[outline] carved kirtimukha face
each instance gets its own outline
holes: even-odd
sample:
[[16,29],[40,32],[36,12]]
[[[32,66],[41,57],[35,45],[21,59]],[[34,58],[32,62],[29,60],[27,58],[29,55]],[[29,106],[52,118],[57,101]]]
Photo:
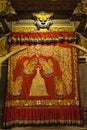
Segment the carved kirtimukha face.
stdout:
[[51,24],[52,26],[52,20],[50,19],[52,15],[53,17],[53,13],[48,13],[43,12],[39,13],[35,13],[32,15],[36,18],[35,23],[35,24],[39,30],[41,28],[45,28],[49,29],[50,27]]

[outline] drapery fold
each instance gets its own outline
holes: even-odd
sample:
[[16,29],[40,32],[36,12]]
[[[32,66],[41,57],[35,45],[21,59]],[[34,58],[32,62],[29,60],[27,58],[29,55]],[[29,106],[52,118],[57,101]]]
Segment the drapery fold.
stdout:
[[[79,81],[78,58],[78,54],[76,48],[72,48],[72,46],[68,43],[72,42],[73,45],[76,41],[76,36],[75,32],[68,33],[68,32],[57,33],[53,32],[45,33],[38,33],[34,32],[36,33],[12,33],[9,37],[10,51],[20,48],[20,46],[27,46],[27,49],[9,58],[8,65],[8,87],[6,97],[6,101],[5,105],[3,123],[3,127],[6,128],[13,126],[24,125],[81,125],[82,123],[82,116],[80,99],[79,86]],[[60,35],[63,37],[62,43],[59,41]],[[57,37],[57,41],[55,40]],[[74,40],[70,40],[73,39],[74,37]]]
[[17,126],[18,124],[21,125],[79,125],[77,126],[81,125],[81,118],[80,114],[81,114],[78,107],[76,106],[64,106],[58,107],[54,106],[56,107],[21,107],[23,108],[19,107],[14,107],[6,109],[7,113],[8,114],[4,117],[6,117],[7,115],[8,119],[4,119],[7,121],[4,123],[4,126]]

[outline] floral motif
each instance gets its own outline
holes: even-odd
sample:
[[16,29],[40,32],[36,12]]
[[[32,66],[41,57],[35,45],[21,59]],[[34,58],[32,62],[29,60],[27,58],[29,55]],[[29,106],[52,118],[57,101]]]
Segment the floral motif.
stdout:
[[9,86],[8,91],[11,95],[16,96],[17,96],[21,95],[22,91],[22,77],[20,76],[18,77],[17,77],[16,81],[11,80]]

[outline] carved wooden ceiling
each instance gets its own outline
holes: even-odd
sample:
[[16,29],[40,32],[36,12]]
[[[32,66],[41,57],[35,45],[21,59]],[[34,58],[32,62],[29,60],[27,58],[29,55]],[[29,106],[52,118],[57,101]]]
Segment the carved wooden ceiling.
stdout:
[[82,0],[9,0],[12,2],[12,6],[14,7],[16,11],[54,11],[52,12],[57,11],[71,11],[76,7],[77,3],[78,3]]

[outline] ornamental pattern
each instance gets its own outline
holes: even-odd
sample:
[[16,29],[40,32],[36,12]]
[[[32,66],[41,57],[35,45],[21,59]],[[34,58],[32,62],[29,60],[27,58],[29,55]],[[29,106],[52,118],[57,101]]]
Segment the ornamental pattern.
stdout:
[[[13,56],[9,59],[8,66],[8,78],[12,79],[10,81],[9,79],[8,86],[9,90],[8,90],[10,94],[14,95],[20,95],[20,93],[18,94],[18,93],[14,91],[14,89],[13,85],[11,85],[13,81],[13,73],[16,66],[18,60],[22,58],[23,56],[27,56],[32,57],[33,55],[37,55],[38,58],[39,55],[48,56],[46,57],[51,56],[52,56],[58,61],[63,74],[62,77],[63,83],[64,83],[66,87],[67,85],[66,90],[66,92],[64,89],[64,93],[70,94],[72,91],[72,70],[71,66],[72,62],[74,62],[74,66],[75,80],[75,99],[71,100],[58,100],[60,99],[56,100],[43,100],[43,101],[42,103],[42,100],[37,101],[37,103],[34,99],[33,101],[31,100],[21,100],[20,102],[20,100],[8,101],[7,104],[8,108],[10,103],[10,106],[14,106],[16,102],[17,101],[19,102],[17,103],[21,105],[21,101],[22,102],[22,106],[25,105],[23,106],[29,105],[27,106],[38,105],[36,104],[43,106],[44,104],[43,102],[48,105],[53,105],[53,104],[57,105],[61,104],[63,105],[68,103],[69,104],[73,104],[75,105],[79,103],[78,98],[78,84],[77,86],[78,81],[76,80],[77,78],[77,53],[75,48],[73,49],[64,47],[57,45],[52,45],[48,46],[44,45],[44,46],[40,44],[36,44],[38,45],[34,45],[27,47],[29,48],[25,50],[21,52],[20,52],[14,56]],[[20,48],[20,45],[16,45],[11,47],[11,51],[17,48]],[[70,61],[72,60],[71,58],[71,54],[72,52],[74,61]],[[12,90],[16,93],[14,94],[13,92],[12,94]],[[27,104],[24,102],[28,102],[28,104]],[[20,90],[15,89],[18,91]],[[49,104],[47,103],[48,101],[49,103]],[[23,104],[25,103],[26,105]],[[22,80],[21,81],[22,83]],[[13,102],[15,103],[12,103]]]

